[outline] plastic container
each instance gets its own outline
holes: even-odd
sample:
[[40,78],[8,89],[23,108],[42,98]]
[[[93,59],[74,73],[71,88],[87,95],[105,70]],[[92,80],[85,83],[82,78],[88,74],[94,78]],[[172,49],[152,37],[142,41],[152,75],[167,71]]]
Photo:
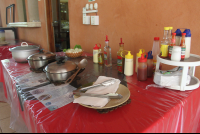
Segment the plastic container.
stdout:
[[180,46],[180,42],[182,37],[182,33],[180,29],[178,29],[175,31],[176,35],[176,43],[175,41],[176,46]]
[[94,63],[98,63],[98,56],[99,50],[101,47],[101,43],[99,48],[96,43],[95,46],[93,48],[93,61]]
[[185,43],[185,39],[186,33],[182,33],[182,37],[180,47],[181,45],[181,60],[182,62],[185,58],[186,47]]
[[133,74],[133,55],[131,55],[131,50],[130,52],[129,50],[127,55],[125,55],[125,63],[124,74],[127,76],[132,76]]
[[173,27],[169,27],[168,38],[170,42],[172,38],[172,33]]
[[191,33],[190,29],[184,29],[186,30],[182,33],[186,33],[185,40],[186,51],[185,52],[185,59],[188,59],[190,56],[191,40]]
[[100,65],[104,64],[104,55],[101,50],[100,48],[99,50],[98,58],[98,62]]
[[173,46],[171,56],[171,60],[174,61],[180,61],[181,59],[181,47],[179,46]]
[[5,31],[4,30],[0,30],[0,42],[6,41],[5,40]]
[[164,32],[163,39],[161,41],[161,49],[160,47],[161,52],[160,57],[165,58],[169,57],[168,56],[168,45],[169,47],[168,43],[169,43],[168,37],[169,27],[164,27]]
[[147,61],[147,77],[152,77],[154,72],[154,67],[153,58],[152,51],[150,51],[148,52]]
[[136,54],[136,59],[135,72],[137,73],[138,64],[138,60],[141,56],[142,53],[145,53],[145,50],[143,49],[139,49],[139,53]]
[[104,51],[104,65],[107,67],[111,67],[112,65],[112,60],[111,49],[109,45],[109,42],[107,34],[106,36],[105,44]]
[[159,37],[154,37],[153,45],[152,50],[153,60],[154,64],[154,68],[155,68],[157,60],[157,55],[161,54],[160,53],[160,50]]
[[144,52],[138,60],[137,76],[137,78],[138,81],[143,81],[147,80],[147,58],[144,57],[145,53],[144,55]]
[[118,52],[117,53],[117,69],[119,73],[123,73],[124,75],[124,65],[125,59],[123,53],[121,56],[121,52],[125,51],[124,50],[124,43],[122,42],[122,38],[120,39],[121,41],[119,44],[120,47]]

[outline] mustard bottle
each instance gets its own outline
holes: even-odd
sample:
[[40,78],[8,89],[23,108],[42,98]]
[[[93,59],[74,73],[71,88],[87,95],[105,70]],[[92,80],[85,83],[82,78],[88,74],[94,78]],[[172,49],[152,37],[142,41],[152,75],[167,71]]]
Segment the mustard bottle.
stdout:
[[125,61],[124,74],[127,76],[132,76],[133,74],[133,69],[134,71],[133,66],[133,55],[131,54],[131,50],[130,52],[129,50],[127,55],[125,55]]

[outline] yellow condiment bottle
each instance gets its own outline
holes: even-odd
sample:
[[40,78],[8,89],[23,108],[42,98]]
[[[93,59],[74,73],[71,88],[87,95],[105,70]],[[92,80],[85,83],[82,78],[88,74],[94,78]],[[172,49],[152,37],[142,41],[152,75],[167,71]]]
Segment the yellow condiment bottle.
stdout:
[[169,44],[168,46],[169,42],[168,36],[169,28],[170,27],[164,27],[164,32],[163,39],[161,41],[161,46],[160,50],[161,52],[160,57],[163,58],[167,58],[168,56],[168,48]]
[[127,55],[125,55],[125,61],[124,74],[127,76],[132,76],[133,74],[133,69],[134,71],[133,66],[133,55],[131,54],[131,50],[130,52],[129,50]]
[[98,58],[98,62],[100,65],[104,64],[104,55],[101,50],[102,49],[99,49]]
[[135,71],[137,74],[138,62],[138,58],[142,57],[140,56],[146,51],[143,49],[139,49],[139,53],[136,54],[136,62]]

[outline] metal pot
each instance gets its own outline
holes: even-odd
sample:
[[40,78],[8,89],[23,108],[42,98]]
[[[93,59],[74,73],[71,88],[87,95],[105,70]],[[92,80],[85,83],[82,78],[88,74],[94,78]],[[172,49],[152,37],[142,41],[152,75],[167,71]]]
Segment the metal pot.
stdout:
[[56,59],[56,54],[55,54],[51,52],[44,52],[42,48],[39,53],[36,53],[31,55],[27,58],[29,65],[32,69],[36,69],[36,70],[44,67],[50,63],[55,61]]
[[8,48],[10,49],[8,50],[12,52],[12,56],[16,62],[24,63],[28,62],[27,59],[29,56],[35,53],[38,53],[39,47],[40,46],[33,45],[29,45],[25,42],[23,42],[22,41],[21,46],[14,47],[12,48]]
[[47,65],[44,69],[45,74],[46,72],[46,76],[50,81],[57,82],[61,82],[65,81],[77,70],[77,66],[74,62],[70,61],[64,61],[64,59],[61,59],[56,62],[51,63]]

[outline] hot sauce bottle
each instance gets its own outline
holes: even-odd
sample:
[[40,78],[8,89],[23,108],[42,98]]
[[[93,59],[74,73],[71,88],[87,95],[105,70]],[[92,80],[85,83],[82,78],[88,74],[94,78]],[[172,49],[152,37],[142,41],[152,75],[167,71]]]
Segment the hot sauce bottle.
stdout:
[[185,37],[186,33],[182,33],[182,37],[180,47],[181,45],[181,60],[182,62],[185,58],[185,53],[186,49],[185,42]]
[[175,41],[176,43],[176,33],[172,33],[172,37],[171,42],[169,46],[169,52],[168,50],[169,54],[168,52],[168,58],[171,59],[171,57],[173,46],[176,46]]
[[124,42],[123,44],[122,39],[121,37],[121,42],[119,44],[120,47],[118,52],[117,53],[117,69],[119,73],[124,73],[124,63],[125,59],[123,55],[121,57],[121,54],[124,50]]
[[107,34],[106,36],[105,44],[104,51],[104,65],[107,67],[111,67],[112,65],[112,61],[111,48],[109,45],[109,42]]

